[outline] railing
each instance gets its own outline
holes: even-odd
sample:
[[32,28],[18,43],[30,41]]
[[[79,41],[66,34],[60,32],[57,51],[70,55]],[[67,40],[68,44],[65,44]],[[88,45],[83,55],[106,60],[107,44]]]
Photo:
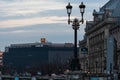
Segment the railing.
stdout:
[[4,75],[0,75],[0,80],[65,80],[66,78],[65,77],[61,77],[55,76],[56,77],[46,76],[18,76]]

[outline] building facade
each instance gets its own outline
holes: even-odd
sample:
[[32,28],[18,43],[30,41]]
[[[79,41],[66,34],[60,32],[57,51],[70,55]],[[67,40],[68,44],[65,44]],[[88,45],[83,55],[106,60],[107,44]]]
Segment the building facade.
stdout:
[[3,58],[2,60],[3,54],[4,53],[0,51],[0,65],[4,64],[2,62]]
[[85,36],[84,39],[80,41],[79,42],[79,58],[81,66],[81,70],[85,72],[88,71],[88,54],[87,41]]
[[94,10],[93,13],[93,17],[94,17],[93,21],[87,21],[86,24],[85,34],[87,38],[86,42],[87,40],[88,52],[89,56],[88,57],[89,65],[88,63],[89,67],[89,71],[93,73],[104,73],[106,69],[106,65],[107,49],[107,39],[111,36],[113,36],[116,41],[117,48],[116,52],[117,50],[117,57],[113,59],[117,59],[117,66],[116,64],[117,69],[119,69],[118,73],[119,71],[120,73],[120,50],[119,52],[120,48],[120,4],[119,6],[120,0],[111,0],[107,3],[102,7],[101,7],[99,11]]
[[[64,68],[63,64],[64,65],[65,65],[69,59],[73,56],[73,44],[69,43],[62,44],[61,42],[61,44],[57,43],[30,43],[26,44],[11,44],[8,48],[7,46],[3,55],[3,62],[4,66],[10,66],[8,67],[14,68],[18,70],[30,69],[35,68],[38,70],[40,69],[41,70],[45,70],[43,69],[50,71],[50,67],[54,67],[54,68],[53,72],[54,71],[56,66],[58,66]],[[34,70],[35,72],[35,69]]]

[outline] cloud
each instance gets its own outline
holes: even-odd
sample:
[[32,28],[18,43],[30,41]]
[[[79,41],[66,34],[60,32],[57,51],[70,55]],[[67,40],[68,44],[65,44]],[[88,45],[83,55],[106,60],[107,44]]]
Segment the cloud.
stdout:
[[0,1],[1,6],[0,4],[1,12],[2,12],[4,16],[16,16],[23,15],[24,16],[32,14],[36,14],[43,11],[49,10],[64,9],[64,4],[59,2],[58,4],[58,2],[54,2],[51,0],[48,1],[44,0],[16,0],[12,1],[11,2],[9,1]]
[[4,20],[2,21],[1,19],[0,24],[0,28],[9,28],[18,27],[31,25],[42,24],[46,24],[59,23],[66,23],[66,20],[64,20],[68,18],[66,17],[61,17],[53,16],[49,16],[47,17],[41,17],[37,18],[39,17],[33,18],[19,19],[8,20]]
[[5,34],[3,35],[8,34],[17,34],[21,33],[19,34],[24,33],[29,33],[33,31],[31,30],[32,31],[28,30],[13,30],[15,31],[11,31],[5,32],[7,31],[0,32],[0,34]]

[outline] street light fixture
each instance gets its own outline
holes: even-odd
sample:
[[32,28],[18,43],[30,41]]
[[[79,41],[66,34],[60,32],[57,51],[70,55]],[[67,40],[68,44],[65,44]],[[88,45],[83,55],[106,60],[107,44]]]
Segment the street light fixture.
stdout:
[[79,59],[77,52],[77,30],[79,29],[80,23],[84,24],[82,23],[84,22],[83,15],[85,11],[85,6],[82,1],[80,5],[79,5],[81,16],[81,20],[78,20],[76,17],[73,21],[70,19],[70,15],[72,11],[72,6],[70,5],[70,1],[66,7],[68,16],[68,24],[72,23],[73,28],[72,26],[73,30],[74,28],[74,59],[72,61],[73,70],[80,70]]
[[72,11],[72,6],[70,5],[70,1],[66,7],[68,16],[68,24],[70,24],[70,15]]
[[79,4],[80,12],[82,17],[81,21],[82,19],[82,25],[84,21],[83,19],[83,15],[85,11],[85,6],[82,1],[80,6]]

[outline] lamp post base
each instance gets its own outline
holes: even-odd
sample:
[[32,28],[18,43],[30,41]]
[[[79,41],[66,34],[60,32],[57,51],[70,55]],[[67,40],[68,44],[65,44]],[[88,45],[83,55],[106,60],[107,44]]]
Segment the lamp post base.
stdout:
[[72,71],[79,71],[81,69],[80,66],[79,59],[77,58],[73,59],[72,59],[70,67]]

